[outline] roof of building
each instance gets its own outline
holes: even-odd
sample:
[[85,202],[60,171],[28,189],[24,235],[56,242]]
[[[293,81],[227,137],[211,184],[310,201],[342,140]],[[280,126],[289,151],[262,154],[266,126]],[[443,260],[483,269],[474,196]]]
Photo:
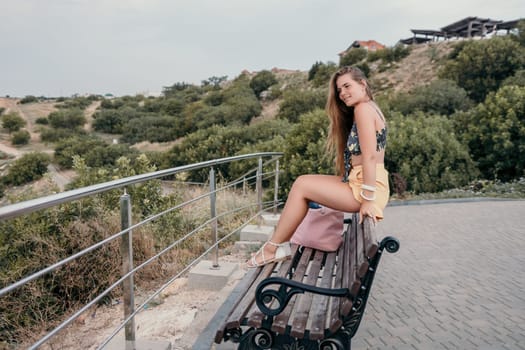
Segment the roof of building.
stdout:
[[362,47],[372,51],[383,49],[386,47],[386,46],[374,40],[369,40],[365,41],[361,40],[356,40],[345,50],[339,53],[339,56],[344,56],[350,49],[354,48],[358,48]]
[[483,18],[475,17],[467,17],[458,21],[441,28],[442,31],[448,34],[454,34],[458,35],[463,36],[469,32],[473,35],[490,32],[498,24],[504,22],[500,20],[494,20],[487,18]]
[[419,34],[423,35],[440,36],[444,36],[444,32],[442,31],[436,30],[418,29],[411,29],[411,32],[415,34],[415,35]]

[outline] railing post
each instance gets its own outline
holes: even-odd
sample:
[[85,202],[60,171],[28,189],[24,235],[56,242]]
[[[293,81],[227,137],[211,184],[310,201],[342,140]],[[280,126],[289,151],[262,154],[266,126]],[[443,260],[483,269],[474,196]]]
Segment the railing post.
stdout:
[[274,214],[275,216],[277,213],[278,199],[279,179],[279,161],[278,159],[276,160],[275,171],[274,191],[273,215]]
[[[121,245],[122,265],[122,271],[123,275],[126,274],[133,269],[132,229],[122,235]],[[134,311],[134,280],[133,274],[123,281],[123,292],[124,318],[128,318]],[[124,193],[120,198],[121,225],[122,231],[123,231],[130,227],[132,222],[131,213],[131,203],[129,193],[128,195],[125,190]],[[135,350],[135,321],[133,316],[125,326],[125,350]]]
[[212,266],[213,268],[217,268],[219,266],[218,262],[219,248],[217,244],[218,239],[217,234],[217,229],[216,206],[216,185],[215,172],[213,167],[211,167],[210,172],[210,215],[212,220],[211,223],[211,232],[213,245],[215,246],[213,257]]
[[262,215],[263,205],[262,200],[263,196],[262,181],[263,162],[262,157],[258,157],[258,166],[256,178],[257,195],[258,213],[257,223],[259,227],[261,226],[263,222]]

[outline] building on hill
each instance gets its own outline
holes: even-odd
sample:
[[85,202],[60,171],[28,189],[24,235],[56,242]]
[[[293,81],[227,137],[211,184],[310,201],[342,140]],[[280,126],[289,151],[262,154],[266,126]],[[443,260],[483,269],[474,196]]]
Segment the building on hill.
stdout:
[[470,16],[462,19],[458,21],[443,27],[439,30],[410,29],[414,36],[410,38],[398,40],[400,43],[407,44],[416,44],[434,41],[445,40],[455,38],[462,38],[485,37],[491,34],[496,34],[498,30],[506,30],[508,34],[513,29],[517,28],[517,24],[520,20],[507,21],[505,22],[501,20],[493,20],[489,18],[484,18],[474,17]]
[[382,44],[374,40],[363,41],[357,40],[356,40],[345,50],[337,54],[341,57],[345,56],[351,49],[356,48],[363,48],[368,51],[375,51],[380,50],[385,48],[385,45]]

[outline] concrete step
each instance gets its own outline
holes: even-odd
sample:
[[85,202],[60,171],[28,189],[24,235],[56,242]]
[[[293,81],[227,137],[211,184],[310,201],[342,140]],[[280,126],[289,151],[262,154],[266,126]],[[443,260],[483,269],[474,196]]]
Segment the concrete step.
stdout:
[[265,213],[261,215],[265,226],[271,226],[275,227],[280,217],[280,214],[266,213]]
[[168,341],[163,341],[157,340],[153,341],[141,339],[136,340],[135,342],[125,341],[124,336],[115,338],[103,348],[109,350],[126,350],[130,349],[137,350],[172,350],[172,344]]
[[247,225],[241,230],[240,235],[240,241],[259,241],[263,242],[269,239],[274,230],[274,226],[258,225]]
[[239,268],[238,264],[227,262],[219,262],[219,266],[215,267],[213,266],[213,262],[209,260],[202,260],[189,271],[188,278],[188,287],[191,289],[196,289],[217,290],[222,288],[228,283],[230,276]]

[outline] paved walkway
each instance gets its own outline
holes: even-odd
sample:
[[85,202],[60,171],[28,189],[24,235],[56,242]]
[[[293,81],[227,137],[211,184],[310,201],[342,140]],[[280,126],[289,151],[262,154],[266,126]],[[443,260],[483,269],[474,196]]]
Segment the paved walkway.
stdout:
[[397,253],[384,255],[377,273],[363,321],[352,343],[352,350],[375,349],[447,349],[516,349],[525,350],[525,201],[484,201],[480,202],[446,203],[425,205],[393,206],[386,208],[385,220],[378,225],[379,238],[390,234],[400,239],[401,247]]

